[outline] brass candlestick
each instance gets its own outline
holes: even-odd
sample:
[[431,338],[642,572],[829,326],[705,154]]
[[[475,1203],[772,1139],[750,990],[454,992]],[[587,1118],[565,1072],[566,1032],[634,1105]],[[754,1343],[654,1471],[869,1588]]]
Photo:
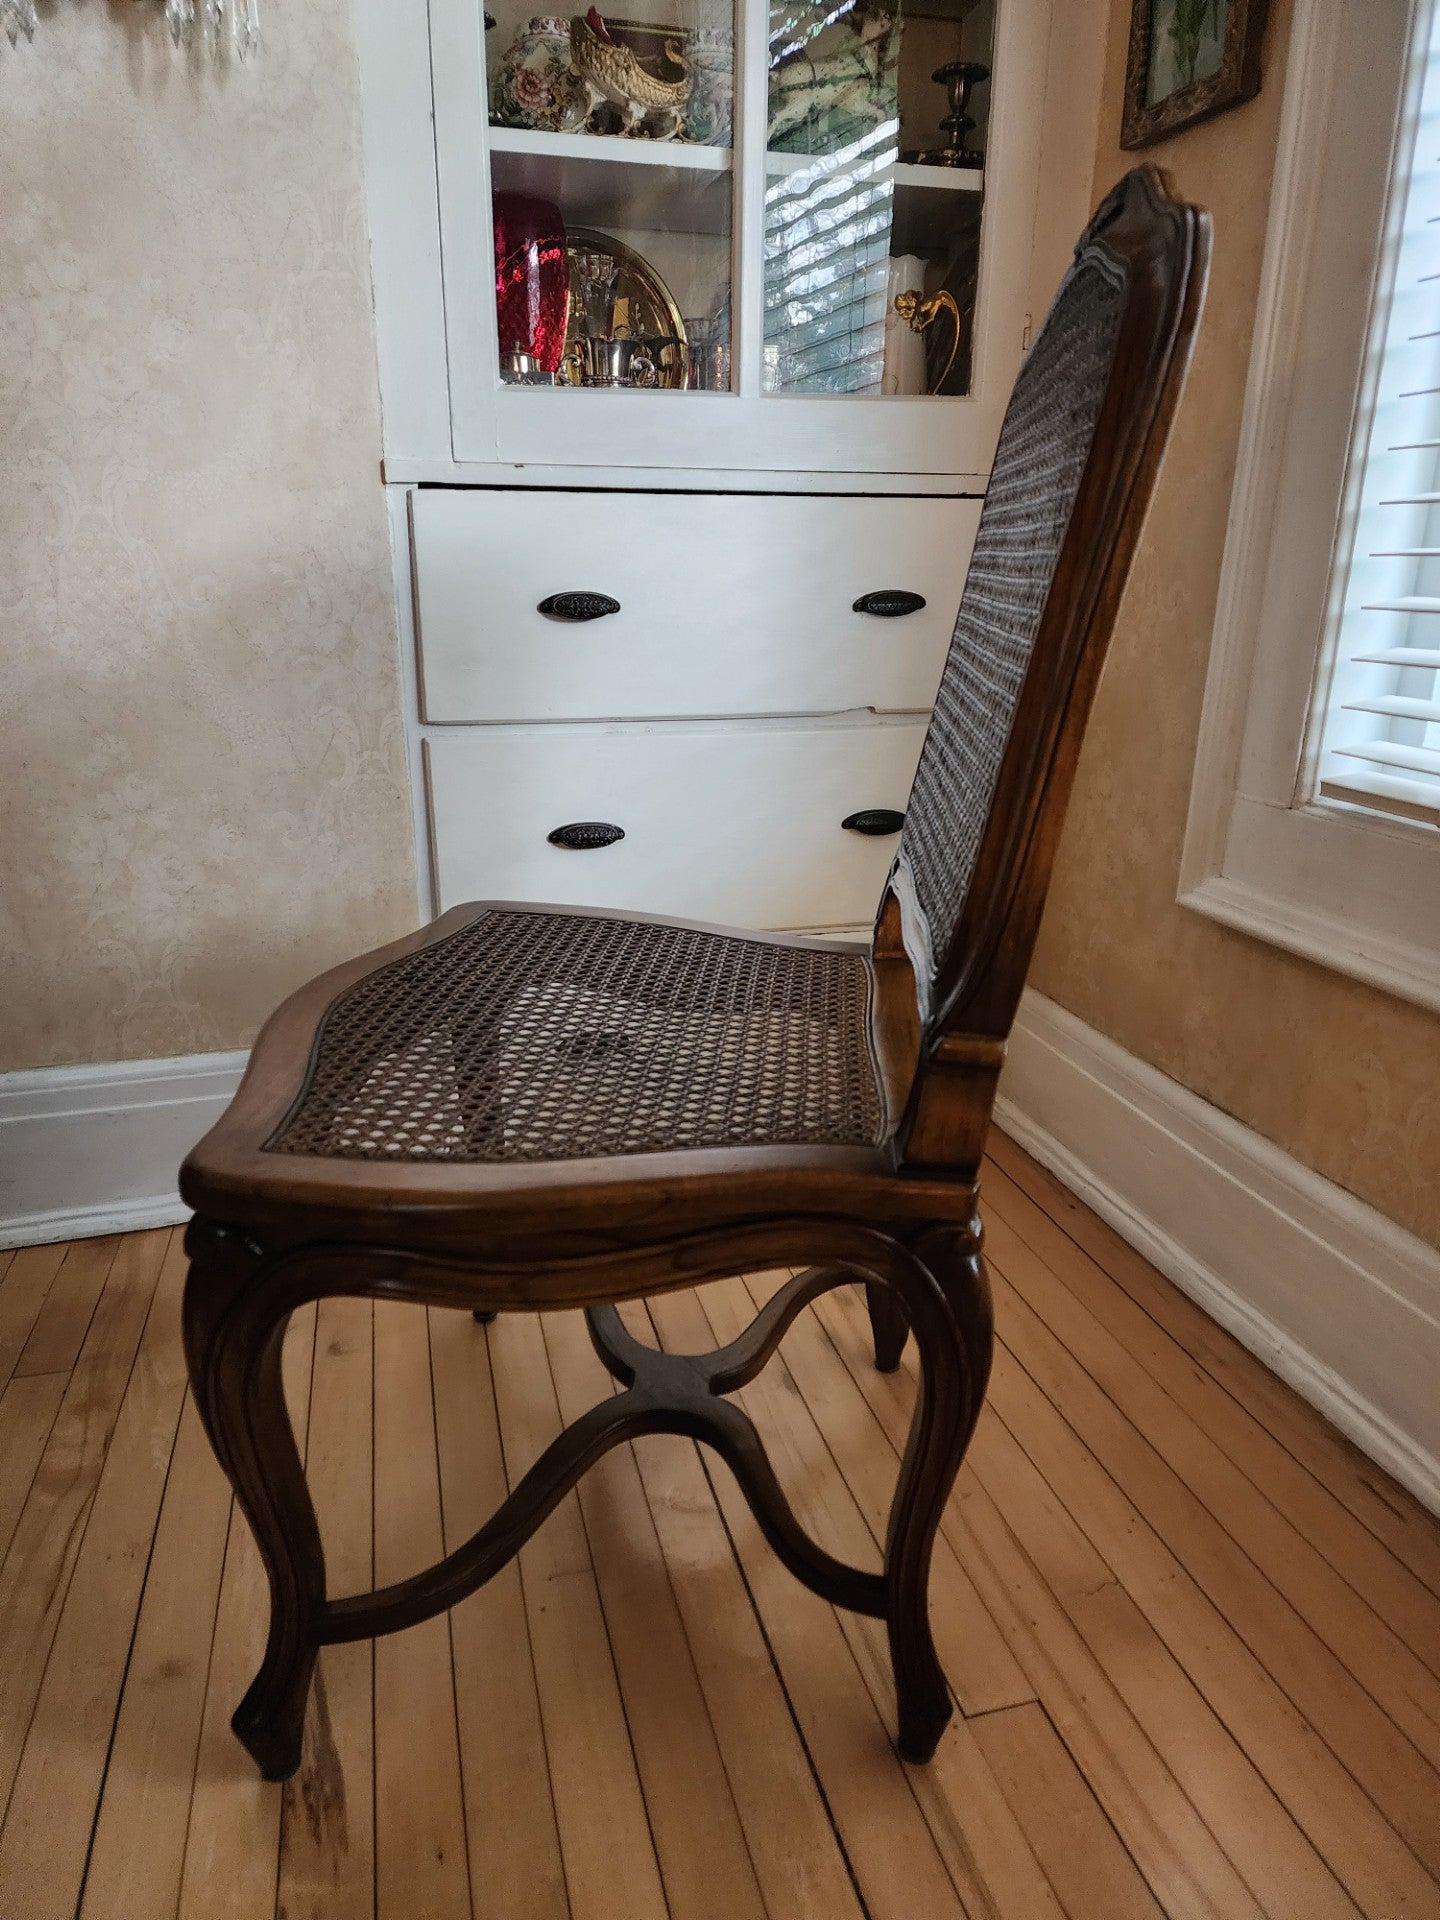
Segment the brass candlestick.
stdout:
[[989,78],[990,68],[979,62],[957,60],[942,65],[931,74],[933,82],[947,86],[950,112],[940,123],[941,131],[949,134],[950,140],[946,147],[902,152],[900,158],[903,163],[977,169],[984,166],[984,155],[968,148],[966,141],[976,122],[967,110],[972,90],[975,85]]

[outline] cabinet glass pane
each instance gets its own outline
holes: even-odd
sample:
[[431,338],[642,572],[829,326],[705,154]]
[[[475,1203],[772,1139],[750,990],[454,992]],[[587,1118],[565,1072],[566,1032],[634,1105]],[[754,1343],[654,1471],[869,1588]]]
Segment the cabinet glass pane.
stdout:
[[569,17],[531,16],[511,0],[491,0],[486,32],[490,103],[490,161],[494,205],[499,378],[506,384],[698,392],[730,389],[730,257],[734,57],[732,0],[648,0],[644,21],[587,13]]
[[769,112],[764,253],[765,305],[764,386],[768,393],[881,397],[968,393],[983,202],[983,169],[995,0],[772,0],[769,18]]

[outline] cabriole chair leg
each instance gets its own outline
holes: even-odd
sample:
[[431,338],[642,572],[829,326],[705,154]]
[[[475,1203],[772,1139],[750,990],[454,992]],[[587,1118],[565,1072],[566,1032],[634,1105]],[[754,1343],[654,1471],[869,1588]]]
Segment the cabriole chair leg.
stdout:
[[320,1642],[319,1628],[326,1598],[325,1566],[319,1528],[285,1404],[280,1358],[290,1308],[266,1297],[264,1258],[237,1235],[195,1223],[186,1242],[192,1261],[183,1303],[184,1339],[197,1409],[254,1536],[270,1587],[270,1622],[263,1662],[232,1718],[232,1728],[268,1781],[287,1780],[299,1766],[306,1705]]
[[[906,1304],[919,1351],[919,1384],[915,1411],[888,1524],[885,1559],[887,1623],[897,1694],[898,1750],[905,1760],[920,1763],[930,1760],[952,1714],[948,1685],[933,1641],[928,1608],[929,1573],[937,1529],[981,1408],[989,1375],[993,1334],[988,1278],[979,1252],[978,1221],[973,1236],[958,1238],[952,1230],[936,1231],[915,1250],[919,1285],[906,1289]],[[873,1319],[877,1287],[869,1285]]]

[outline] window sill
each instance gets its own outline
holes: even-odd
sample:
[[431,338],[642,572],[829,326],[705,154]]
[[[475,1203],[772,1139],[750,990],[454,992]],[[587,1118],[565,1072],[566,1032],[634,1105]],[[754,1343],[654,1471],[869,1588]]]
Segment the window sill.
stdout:
[[1225,855],[1210,871],[1183,873],[1178,903],[1212,919],[1423,1006],[1440,1011],[1440,837],[1432,830],[1342,807],[1282,808],[1236,796]]

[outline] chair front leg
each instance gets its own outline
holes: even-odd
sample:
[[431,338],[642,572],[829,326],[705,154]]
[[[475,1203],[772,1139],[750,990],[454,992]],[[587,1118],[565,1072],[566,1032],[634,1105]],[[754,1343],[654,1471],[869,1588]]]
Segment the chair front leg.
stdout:
[[[929,1618],[928,1587],[934,1543],[942,1514],[977,1421],[988,1380],[993,1342],[991,1300],[976,1220],[972,1230],[936,1229],[912,1249],[913,1265],[899,1294],[905,1304],[900,1316],[916,1335],[920,1366],[918,1398],[888,1524],[885,1557],[887,1624],[897,1695],[899,1753],[910,1762],[930,1760],[953,1711],[948,1686],[934,1644]],[[892,1349],[898,1365],[904,1335]],[[877,1336],[877,1364],[884,1366]]]
[[300,1765],[303,1722],[318,1649],[326,1592],[325,1566],[319,1530],[284,1400],[280,1353],[291,1307],[264,1283],[265,1256],[236,1233],[196,1219],[186,1238],[191,1264],[182,1307],[187,1364],[198,1411],[252,1531],[270,1584],[270,1625],[262,1664],[232,1719],[232,1728],[268,1781],[288,1779]]

